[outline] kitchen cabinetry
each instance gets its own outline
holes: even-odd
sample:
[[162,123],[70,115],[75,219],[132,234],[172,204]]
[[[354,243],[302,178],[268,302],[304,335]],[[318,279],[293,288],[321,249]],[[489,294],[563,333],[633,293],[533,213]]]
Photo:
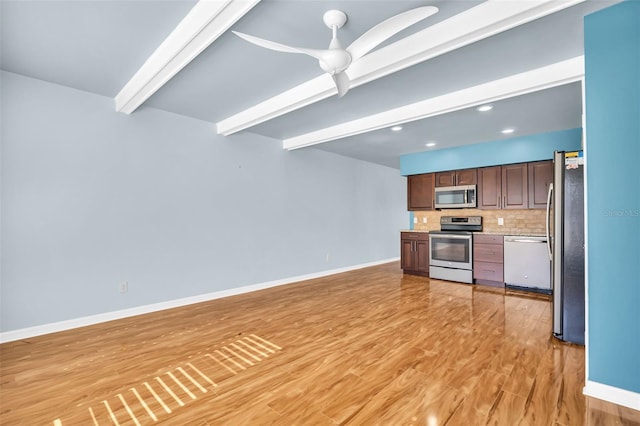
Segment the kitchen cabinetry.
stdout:
[[552,160],[528,163],[528,182],[529,186],[528,203],[528,207],[531,209],[542,209],[546,208],[548,191],[549,187],[553,181],[553,162]]
[[478,183],[478,193],[477,197],[478,201],[478,209],[499,209],[502,195],[501,186],[501,166],[495,166],[491,167],[486,167],[477,169]]
[[477,169],[473,168],[474,169],[468,169],[452,171],[439,172],[435,173],[435,187],[444,187],[460,185],[472,185],[477,184]]
[[410,211],[423,210],[434,210],[434,182],[435,178],[434,173],[426,173],[428,174],[411,175],[407,177],[407,192],[408,210]]
[[510,165],[478,168],[478,209],[524,209],[528,208],[528,172],[527,163],[519,163]]
[[503,209],[524,209],[528,208],[528,178],[527,163],[521,163],[504,166],[501,166],[502,176],[502,195],[503,201],[501,207]]
[[473,247],[473,277],[475,283],[499,287],[504,287],[504,250],[503,235],[474,234]]
[[429,234],[425,232],[401,232],[401,267],[404,273],[426,276],[429,276]]

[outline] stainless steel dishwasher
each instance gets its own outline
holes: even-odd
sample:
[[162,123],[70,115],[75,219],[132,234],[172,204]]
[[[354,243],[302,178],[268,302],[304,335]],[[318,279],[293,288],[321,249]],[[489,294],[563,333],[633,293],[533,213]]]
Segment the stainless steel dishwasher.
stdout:
[[549,294],[551,293],[551,265],[546,246],[547,238],[534,236],[504,236],[504,274],[505,286],[511,288],[532,291]]

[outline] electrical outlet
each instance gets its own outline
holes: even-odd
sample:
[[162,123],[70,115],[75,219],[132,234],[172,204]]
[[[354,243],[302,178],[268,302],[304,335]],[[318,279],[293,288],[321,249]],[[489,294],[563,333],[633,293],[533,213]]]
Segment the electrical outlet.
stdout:
[[120,283],[119,290],[120,293],[127,293],[128,291],[128,282],[126,281],[124,281]]
[[419,218],[415,217],[413,219],[414,224],[417,224],[418,223],[418,219]]
[[502,218],[498,218],[498,226],[504,226],[504,219]]

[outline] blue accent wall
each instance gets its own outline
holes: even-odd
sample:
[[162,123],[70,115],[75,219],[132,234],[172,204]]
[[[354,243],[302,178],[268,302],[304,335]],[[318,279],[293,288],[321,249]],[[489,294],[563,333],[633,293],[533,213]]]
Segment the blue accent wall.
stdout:
[[588,380],[635,392],[640,392],[640,102],[640,1],[626,1],[585,17],[585,56],[587,191],[588,231],[587,237],[588,257]]
[[546,133],[451,148],[404,155],[400,157],[400,171],[403,176],[432,172],[498,165],[552,159],[554,151],[572,151],[581,149],[582,131],[581,127],[567,130]]

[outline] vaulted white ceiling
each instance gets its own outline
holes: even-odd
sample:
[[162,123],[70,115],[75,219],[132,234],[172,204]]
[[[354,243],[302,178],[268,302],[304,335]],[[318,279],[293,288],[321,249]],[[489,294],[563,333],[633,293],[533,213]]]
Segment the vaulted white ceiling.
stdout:
[[[115,98],[114,109],[129,114],[149,106],[215,123],[218,133],[229,136],[239,132],[253,132],[282,140],[284,149],[321,149],[393,167],[399,167],[398,155],[581,126],[581,80],[583,73],[582,19],[585,15],[617,1],[549,0],[428,1],[408,0],[334,0],[119,1],[100,2],[65,0],[32,1],[2,0],[1,5],[1,69]],[[231,33],[232,29],[292,46],[326,48],[331,36],[321,17],[329,9],[342,9],[349,18],[337,35],[345,47],[376,24],[398,13],[427,4],[439,8],[438,13],[401,32],[350,66],[347,72],[353,88],[339,99],[332,81],[311,57],[267,50],[248,43]],[[490,102],[495,109],[482,115],[473,107]],[[398,123],[405,125],[402,132],[388,132],[388,127]],[[510,137],[499,133],[504,126],[516,128]],[[438,142],[434,148],[424,147],[427,141]]]

